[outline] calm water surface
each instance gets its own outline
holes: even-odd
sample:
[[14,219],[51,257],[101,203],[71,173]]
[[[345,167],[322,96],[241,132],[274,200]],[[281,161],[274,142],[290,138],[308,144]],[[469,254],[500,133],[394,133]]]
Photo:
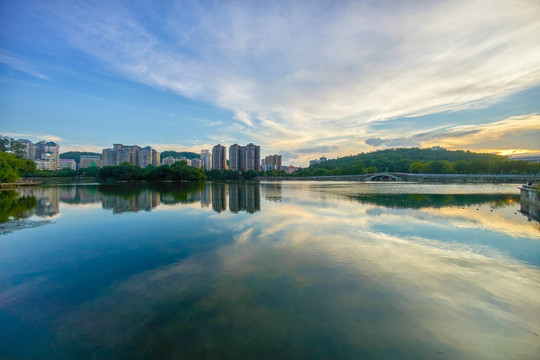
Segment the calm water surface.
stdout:
[[254,182],[181,185],[63,186],[0,192],[0,359],[394,359],[540,359],[540,225],[521,213],[517,185],[501,185],[298,182],[258,183]]

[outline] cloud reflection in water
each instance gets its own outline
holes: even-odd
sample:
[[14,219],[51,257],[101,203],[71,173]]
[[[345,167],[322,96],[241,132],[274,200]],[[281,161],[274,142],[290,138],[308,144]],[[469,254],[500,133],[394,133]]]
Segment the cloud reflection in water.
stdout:
[[[515,204],[511,198],[495,207],[491,201],[408,208],[389,207],[371,201],[363,202],[348,196],[295,183],[272,186],[268,194],[263,183],[260,210],[252,213],[208,212],[202,204],[197,216],[206,221],[199,229],[199,242],[214,237],[216,228],[224,238],[210,247],[193,252],[170,263],[130,274],[96,293],[95,297],[63,311],[52,323],[59,351],[89,347],[97,358],[120,353],[128,357],[205,358],[415,358],[534,359],[540,351],[537,335],[540,331],[540,320],[537,315],[540,304],[539,234],[521,215],[514,215]],[[194,213],[194,207],[178,203],[175,211],[157,206],[153,211],[168,220]],[[138,232],[150,225],[149,213],[140,213]],[[527,259],[520,259],[515,250],[529,251]],[[175,242],[182,244],[182,234],[178,233]]]

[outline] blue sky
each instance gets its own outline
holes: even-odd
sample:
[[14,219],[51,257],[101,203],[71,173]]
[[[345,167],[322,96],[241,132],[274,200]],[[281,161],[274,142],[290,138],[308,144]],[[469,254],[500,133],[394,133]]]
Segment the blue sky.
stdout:
[[323,155],[334,157],[398,146],[435,146],[502,153],[540,152],[540,4],[537,0],[367,1],[56,1],[0,0],[0,134],[18,138],[57,140],[63,150],[100,150],[115,143],[150,145],[159,150],[200,150],[214,145],[253,142],[262,146],[262,155],[283,153],[285,164],[306,165],[309,160]]

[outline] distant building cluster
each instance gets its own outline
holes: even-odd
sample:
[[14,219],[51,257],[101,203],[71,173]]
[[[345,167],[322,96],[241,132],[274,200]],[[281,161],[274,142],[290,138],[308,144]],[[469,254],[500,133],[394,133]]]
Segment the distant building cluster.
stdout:
[[[127,162],[140,167],[170,165],[183,160],[190,166],[207,170],[215,169],[220,170],[246,171],[253,170],[258,171],[281,170],[290,174],[298,169],[293,166],[282,166],[282,155],[275,154],[267,156],[261,160],[261,147],[252,143],[242,146],[236,143],[230,146],[227,159],[227,147],[219,144],[210,149],[201,149],[200,158],[190,159],[184,156],[180,157],[167,156],[161,160],[159,152],[149,146],[143,147],[136,145],[113,144],[112,148],[102,149],[102,155],[81,155],[78,165],[74,159],[60,159],[60,146],[53,142],[41,141],[35,144],[25,139],[20,139],[19,142],[23,145],[24,157],[35,162],[38,170],[47,170],[58,171],[62,169],[70,169],[74,170],[93,167],[114,166]],[[326,161],[326,158],[322,157],[316,162]]]
[[[262,171],[277,169],[280,170],[286,170],[282,166],[282,156],[277,154],[268,156],[261,161],[261,150],[260,146],[251,143],[244,146],[238,144],[234,144],[230,146],[227,159],[227,147],[220,144],[215,145],[212,149],[201,149],[200,158],[190,159],[186,157],[177,157],[169,156],[161,159],[161,165],[171,165],[180,161],[184,161],[190,166],[207,170],[215,169],[220,170],[247,171],[251,170]],[[150,147],[141,148],[136,145],[128,146],[120,144],[114,144],[112,148],[103,150],[102,155],[102,166],[114,166],[126,162],[142,167],[150,165],[159,166],[160,153]],[[296,168],[287,167],[287,171],[294,171]]]
[[276,170],[282,170],[282,157],[283,156],[274,154],[274,155],[267,156],[266,158],[262,160],[261,165],[261,167],[263,171]]
[[133,145],[113,144],[113,148],[103,149],[102,154],[102,166],[117,166],[125,162],[129,162],[133,165],[141,167],[147,167],[148,165],[159,166],[160,164],[160,153],[149,146],[142,148],[137,145]]
[[102,167],[102,161],[101,156],[97,155],[81,155],[80,158],[79,168],[101,167]]
[[220,144],[213,147],[211,151],[207,149],[201,149],[201,162],[205,170],[213,170],[211,169],[224,170],[243,171],[254,170],[258,171],[261,169],[260,158],[260,146],[250,143],[249,145],[243,146],[236,144],[231,145],[229,149],[229,159],[227,163],[227,148]]
[[38,170],[48,170],[57,171],[61,169],[61,165],[59,156],[60,154],[60,146],[53,142],[48,142],[44,140],[34,144],[30,141],[26,139],[19,139],[18,142],[24,146],[23,151],[24,152],[23,157],[34,161]]
[[310,165],[316,164],[318,163],[325,162],[327,161],[327,157],[323,156],[318,159],[312,160],[310,161]]
[[201,168],[203,163],[202,160],[197,158],[193,159],[189,159],[186,157],[180,157],[176,158],[171,156],[169,156],[162,159],[162,165],[167,165],[169,166],[175,163],[180,161],[184,161],[190,166],[197,168]]

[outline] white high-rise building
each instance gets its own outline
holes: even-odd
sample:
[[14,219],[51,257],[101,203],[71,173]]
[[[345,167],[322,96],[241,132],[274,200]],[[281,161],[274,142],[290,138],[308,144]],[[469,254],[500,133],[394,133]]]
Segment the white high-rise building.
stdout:
[[201,161],[203,161],[205,170],[211,170],[212,168],[212,155],[209,150],[204,149],[202,150],[201,151]]

